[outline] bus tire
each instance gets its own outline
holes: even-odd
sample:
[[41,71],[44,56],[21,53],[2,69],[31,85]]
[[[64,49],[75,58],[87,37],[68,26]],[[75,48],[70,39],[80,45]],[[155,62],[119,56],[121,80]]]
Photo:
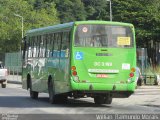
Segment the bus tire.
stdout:
[[112,102],[112,96],[111,98],[108,94],[108,96],[98,95],[99,96],[95,96],[94,99],[95,104],[111,104]]
[[106,104],[111,104],[112,102],[112,97],[108,96],[107,98],[106,96],[105,103]]
[[94,99],[95,104],[105,104],[105,97],[101,95],[97,95],[99,96],[95,96]]
[[64,94],[63,96],[62,94],[57,96],[58,98],[59,103],[67,103],[68,99],[67,95]]
[[30,80],[29,84],[30,92],[30,97],[33,99],[38,99],[38,92],[32,90],[32,83],[30,78],[29,82]]
[[33,99],[38,99],[38,92],[34,91],[31,91],[30,89],[30,97]]

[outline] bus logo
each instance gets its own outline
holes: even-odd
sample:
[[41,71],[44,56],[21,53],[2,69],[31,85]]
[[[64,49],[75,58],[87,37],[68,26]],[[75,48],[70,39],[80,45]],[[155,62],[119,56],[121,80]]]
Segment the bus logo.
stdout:
[[83,53],[81,52],[76,52],[75,55],[75,59],[78,60],[83,60]]

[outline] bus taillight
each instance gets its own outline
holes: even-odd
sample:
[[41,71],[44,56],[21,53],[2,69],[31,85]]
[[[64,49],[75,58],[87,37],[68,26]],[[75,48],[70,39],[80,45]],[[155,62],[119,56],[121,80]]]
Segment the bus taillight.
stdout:
[[73,76],[76,76],[77,74],[76,70],[75,72],[74,70],[72,73]]
[[73,76],[77,76],[77,74],[76,67],[74,66],[71,67],[72,73]]
[[129,76],[132,77],[134,77],[134,73],[131,72]]
[[131,72],[135,72],[135,68],[131,68]]
[[129,75],[130,77],[134,77],[135,68],[134,67],[129,70],[131,71]]
[[75,65],[74,67],[73,65],[71,68],[72,71],[75,71],[76,69]]

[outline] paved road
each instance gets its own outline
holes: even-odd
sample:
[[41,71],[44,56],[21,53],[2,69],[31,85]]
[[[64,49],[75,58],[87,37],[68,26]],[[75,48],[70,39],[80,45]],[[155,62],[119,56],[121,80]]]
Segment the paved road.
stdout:
[[20,84],[8,84],[7,88],[6,89],[2,88],[0,88],[0,113],[4,114],[8,113],[9,114],[64,114],[62,115],[71,114],[129,114],[127,113],[133,114],[137,114],[156,113],[160,114],[160,86],[145,86],[138,88],[134,94],[131,97],[118,99],[117,98],[113,99],[113,101],[111,105],[95,105],[93,101],[93,99],[89,98],[78,99],[74,100],[69,98],[69,100],[67,104],[56,104],[58,105],[53,104],[53,105],[48,102],[48,94],[40,94],[40,96],[38,100],[34,100],[30,98],[29,97],[29,92],[25,90],[22,89]]

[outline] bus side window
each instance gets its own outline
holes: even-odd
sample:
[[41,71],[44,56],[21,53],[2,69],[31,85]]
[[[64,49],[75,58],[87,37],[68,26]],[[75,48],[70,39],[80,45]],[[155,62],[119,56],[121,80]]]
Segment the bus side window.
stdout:
[[50,42],[50,35],[48,34],[46,34],[45,45],[45,57],[49,57],[49,45],[48,45]]
[[30,54],[31,52],[30,57],[33,57],[33,43],[34,45],[33,41],[33,37],[30,37],[30,49],[29,47],[30,51]]
[[52,33],[50,34],[49,35],[49,39],[48,37],[49,42],[47,42],[48,53],[48,57],[53,57],[54,43],[54,34]]
[[58,35],[58,52],[57,57],[59,57],[60,59],[61,55],[62,43],[62,38],[63,32],[59,32]]
[[69,32],[64,32],[62,37],[62,41],[61,52],[61,57],[64,57],[62,58],[67,57],[68,57],[69,51],[69,43],[70,45],[69,40]]
[[37,36],[35,36],[34,39],[34,57],[37,57]]
[[33,36],[35,37],[32,37],[32,57],[36,57],[37,50],[36,47],[37,36]]
[[28,44],[27,49],[27,53],[28,53],[27,57],[29,58],[32,57],[32,41],[31,37],[27,38],[29,39],[27,43]]
[[36,52],[36,56],[39,57],[40,55],[40,42],[41,36],[39,36],[41,35],[37,36],[36,47],[37,51]]
[[40,57],[45,57],[45,35],[43,35],[42,37],[41,35],[40,44]]
[[43,57],[46,57],[46,51],[47,47],[46,49],[47,44],[46,46],[47,38],[47,34],[44,35],[43,46]]
[[59,37],[59,33],[55,33],[55,35],[54,39],[55,37],[54,42],[55,40],[54,49],[54,57],[59,57],[60,43],[59,44],[60,40]]
[[57,44],[56,37],[56,33],[54,33],[53,37],[52,35],[52,40],[54,44],[53,43],[52,53],[52,57],[56,57],[56,50]]
[[34,45],[35,49],[35,57],[38,57],[39,48],[38,47],[38,36],[35,36],[35,47]]

